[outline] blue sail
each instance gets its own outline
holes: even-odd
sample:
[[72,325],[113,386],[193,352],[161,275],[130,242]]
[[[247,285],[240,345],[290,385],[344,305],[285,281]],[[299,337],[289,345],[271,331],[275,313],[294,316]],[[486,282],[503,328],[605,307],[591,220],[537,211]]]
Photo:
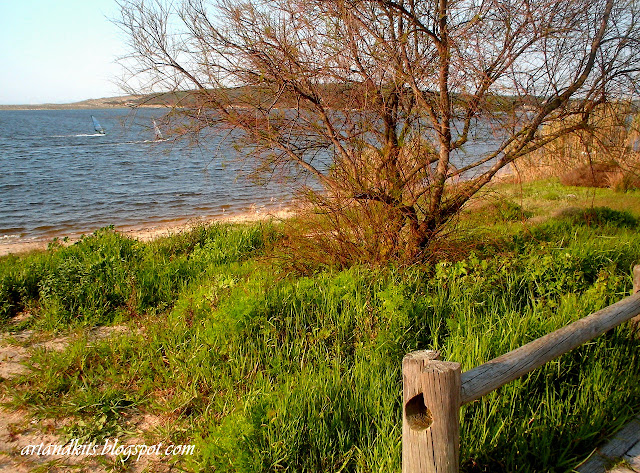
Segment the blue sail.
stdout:
[[93,122],[94,128],[97,133],[103,134],[107,133],[105,131],[96,118],[92,115],[91,117]]

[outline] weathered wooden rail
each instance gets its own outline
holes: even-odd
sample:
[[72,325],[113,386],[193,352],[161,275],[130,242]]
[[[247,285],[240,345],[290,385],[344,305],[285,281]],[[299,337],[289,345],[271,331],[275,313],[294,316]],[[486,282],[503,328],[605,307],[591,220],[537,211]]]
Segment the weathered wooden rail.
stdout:
[[402,467],[403,473],[457,473],[459,469],[459,415],[461,406],[475,400],[524,375],[565,353],[631,319],[636,325],[640,324],[640,265],[633,268],[634,294],[616,303],[466,372],[461,374],[460,363],[439,360],[437,352],[428,350],[409,353],[403,358],[403,426]]

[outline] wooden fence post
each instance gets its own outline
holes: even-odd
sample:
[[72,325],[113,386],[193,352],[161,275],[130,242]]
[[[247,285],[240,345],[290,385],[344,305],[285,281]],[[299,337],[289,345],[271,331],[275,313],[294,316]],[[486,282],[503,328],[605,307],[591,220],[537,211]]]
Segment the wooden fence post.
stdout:
[[403,418],[402,473],[459,473],[459,436],[461,396],[461,372],[459,363],[440,361],[438,352],[427,350],[411,352],[405,356],[402,363],[403,381]]
[[[635,265],[633,269],[633,294],[640,292],[640,265]],[[636,331],[640,331],[640,314],[631,320],[632,325]]]

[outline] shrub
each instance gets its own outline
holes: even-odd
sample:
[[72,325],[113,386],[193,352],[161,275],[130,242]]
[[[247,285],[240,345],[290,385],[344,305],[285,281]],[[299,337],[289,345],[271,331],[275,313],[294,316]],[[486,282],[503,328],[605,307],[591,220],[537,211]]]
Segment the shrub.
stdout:
[[614,163],[594,163],[580,166],[560,176],[560,181],[563,185],[570,186],[592,187],[605,188],[610,187],[612,183],[621,173],[620,167]]
[[593,207],[585,209],[577,209],[573,208],[564,211],[562,215],[570,219],[573,225],[578,224],[593,226],[601,226],[608,225],[619,228],[637,229],[640,223],[640,220],[633,215],[628,211],[615,210],[608,207]]
[[74,318],[80,318],[87,322],[96,323],[106,323],[113,320],[118,309],[124,306],[131,295],[135,264],[140,257],[140,249],[136,242],[117,233],[110,229],[102,229],[88,237],[84,237],[77,243],[69,247],[56,250],[53,256],[51,269],[40,282],[40,301],[48,313],[60,322],[67,322]]

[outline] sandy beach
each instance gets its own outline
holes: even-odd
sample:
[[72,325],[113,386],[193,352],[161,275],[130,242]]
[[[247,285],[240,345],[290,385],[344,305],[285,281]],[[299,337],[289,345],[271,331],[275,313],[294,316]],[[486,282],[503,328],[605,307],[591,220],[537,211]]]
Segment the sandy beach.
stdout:
[[[255,210],[248,210],[244,212],[196,219],[173,220],[164,222],[155,222],[151,224],[143,224],[135,226],[115,226],[115,230],[128,237],[142,241],[148,241],[158,238],[172,235],[189,230],[197,225],[215,223],[240,223],[271,220],[281,220],[293,216],[294,211],[288,208],[271,210],[262,208]],[[45,250],[52,241],[56,238],[65,245],[70,245],[76,242],[84,235],[92,232],[78,232],[64,235],[54,235],[44,238],[31,239],[23,238],[0,238],[0,256],[23,253],[35,250]]]

